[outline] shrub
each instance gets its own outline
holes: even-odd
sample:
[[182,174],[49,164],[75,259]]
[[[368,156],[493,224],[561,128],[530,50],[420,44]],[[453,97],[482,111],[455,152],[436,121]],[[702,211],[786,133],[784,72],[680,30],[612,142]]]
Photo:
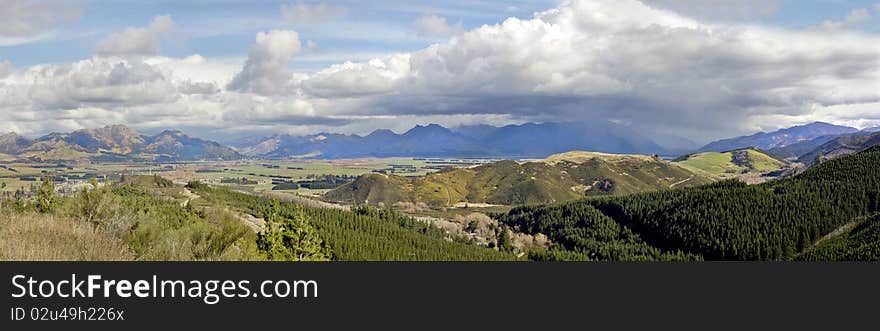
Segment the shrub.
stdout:
[[55,187],[53,182],[48,179],[44,179],[38,190],[37,195],[37,199],[35,205],[38,212],[43,213],[48,213],[52,212],[55,208],[57,203],[57,199],[55,195]]
[[266,223],[265,229],[258,235],[257,246],[266,256],[269,260],[294,261],[330,261],[331,254],[329,248],[318,235],[315,229],[307,222],[306,217],[302,210],[297,210],[293,218],[286,218],[279,215],[279,203],[273,200],[263,212]]

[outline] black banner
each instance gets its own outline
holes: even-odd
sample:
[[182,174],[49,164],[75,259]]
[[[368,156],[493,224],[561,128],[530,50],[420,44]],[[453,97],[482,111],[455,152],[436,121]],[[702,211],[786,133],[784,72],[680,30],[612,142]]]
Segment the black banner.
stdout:
[[[774,325],[790,329],[796,326],[827,327],[834,329],[869,321],[877,310],[875,298],[880,294],[880,264],[701,263],[697,264],[501,263],[7,263],[0,263],[2,279],[2,330],[85,328],[90,330],[167,328],[171,331],[187,327],[230,329],[280,325],[287,329],[361,327],[391,327],[407,329],[437,328],[472,329],[550,329],[569,326],[579,329],[664,328],[703,324],[708,329],[734,327],[762,329]],[[163,280],[166,284],[164,297],[160,297]],[[89,283],[96,284],[89,296]],[[185,287],[188,297],[181,297]]]

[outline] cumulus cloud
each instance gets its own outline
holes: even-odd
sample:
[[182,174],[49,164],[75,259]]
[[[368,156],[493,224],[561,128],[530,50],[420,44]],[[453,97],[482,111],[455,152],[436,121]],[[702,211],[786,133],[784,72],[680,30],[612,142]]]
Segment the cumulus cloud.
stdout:
[[[347,120],[318,116],[310,101],[293,96],[264,97],[256,94],[225,92],[218,88],[217,81],[228,81],[231,77],[218,77],[229,71],[226,64],[218,63],[195,55],[184,59],[113,57],[96,57],[65,65],[39,65],[17,71],[4,80],[0,80],[0,130],[13,131],[32,136],[52,132],[123,123],[142,129],[189,129],[196,133],[205,133],[210,138],[229,138],[227,133],[250,129],[262,130],[269,126],[274,130],[282,130],[285,125],[343,125]],[[220,132],[211,136],[213,130]]]
[[300,2],[288,4],[282,4],[280,8],[282,17],[286,21],[297,24],[304,23],[318,23],[339,18],[347,15],[348,11],[345,7],[334,6],[323,3],[311,4]]
[[[16,71],[0,87],[0,121],[10,121],[13,129],[26,134],[38,132],[64,130],[75,126],[79,128],[93,124],[138,123],[126,120],[126,113],[138,107],[148,112],[179,100],[179,94],[166,73],[155,67],[139,61],[130,61],[119,58],[97,57],[63,65],[39,65]],[[157,117],[162,116],[160,111],[149,115]]]
[[107,38],[99,42],[96,48],[96,53],[103,56],[124,55],[154,55],[158,53],[162,39],[179,32],[179,28],[169,15],[155,16],[147,27],[137,28],[128,28],[120,32],[114,33]]
[[303,90],[310,95],[323,98],[346,98],[359,97],[393,92],[398,89],[401,81],[409,75],[410,61],[410,54],[397,54],[384,59],[374,59],[366,63],[354,63],[348,62],[325,69],[303,80],[301,84]]
[[[879,49],[863,46],[880,42],[880,38],[848,33],[830,34],[784,30],[752,25],[711,24],[667,10],[661,10],[633,0],[582,0],[568,2],[528,20],[512,18],[501,23],[472,30],[449,41],[411,54],[407,76],[395,78],[394,92],[376,88],[385,97],[372,99],[373,107],[364,107],[385,114],[487,114],[504,113],[526,117],[540,117],[558,120],[616,120],[651,129],[666,128],[703,137],[751,130],[760,124],[753,120],[768,113],[804,117],[823,105],[880,102],[880,91],[875,87],[880,78]],[[356,81],[380,87],[388,80],[377,74],[370,78],[363,64],[334,68],[333,77],[358,77]],[[319,90],[331,91],[329,86]]]
[[273,95],[289,93],[292,91],[290,86],[293,76],[288,67],[289,63],[293,56],[300,52],[301,46],[299,35],[296,31],[282,30],[274,30],[267,32],[257,33],[255,45],[251,48],[246,62],[241,72],[237,74],[227,87],[231,90],[243,92],[251,92],[264,95]]
[[22,91],[22,96],[32,102],[34,109],[73,109],[88,106],[112,108],[144,104],[155,104],[173,101],[177,95],[175,87],[167,77],[158,69],[142,62],[105,58],[93,58],[68,65],[32,67],[23,74],[22,80],[33,82]]
[[526,19],[513,18],[458,34],[445,41],[411,53],[386,56],[360,63],[341,63],[310,73],[292,73],[288,62],[303,49],[299,33],[279,30],[259,33],[243,65],[194,56],[183,59],[98,57],[67,65],[37,66],[16,70],[0,84],[0,125],[37,130],[48,128],[55,130],[106,122],[135,123],[144,127],[199,127],[212,132],[246,132],[369,131],[378,127],[401,127],[425,122],[510,124],[528,121],[585,121],[625,123],[648,134],[674,133],[702,140],[816,120],[862,125],[880,122],[880,62],[880,49],[865,46],[880,44],[880,36],[850,31],[790,30],[759,25],[711,21],[698,15],[686,15],[658,5],[632,0],[579,0],[566,2]]
[[38,0],[2,0],[0,6],[0,36],[11,37],[32,37],[78,21],[81,15],[80,1],[70,0],[44,1]]
[[197,54],[181,58],[155,57],[142,58],[143,62],[159,68],[174,78],[176,82],[182,82],[186,81],[197,82],[205,82],[213,84],[219,87],[227,85],[236,73],[240,72],[242,68],[241,60],[233,58],[213,59],[209,59]]
[[454,24],[448,23],[446,18],[435,15],[426,15],[418,18],[414,23],[417,35],[423,38],[429,38],[448,37],[460,34],[464,32],[461,20]]

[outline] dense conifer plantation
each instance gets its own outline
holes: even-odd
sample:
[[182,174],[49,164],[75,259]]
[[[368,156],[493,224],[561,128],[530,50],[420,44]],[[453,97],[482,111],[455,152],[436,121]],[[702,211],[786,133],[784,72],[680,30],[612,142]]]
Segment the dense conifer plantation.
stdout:
[[850,231],[839,236],[823,242],[801,254],[797,259],[804,261],[880,261],[880,216],[874,216],[859,224]]
[[[549,252],[532,255],[559,255],[559,259],[587,256],[601,260],[666,259],[671,256],[680,257],[679,250],[687,257],[699,256],[707,260],[782,260],[796,257],[825,235],[858,218],[878,212],[880,185],[880,146],[857,154],[826,162],[792,178],[751,186],[732,180],[695,188],[639,194],[622,197],[586,199],[557,205],[519,207],[500,217],[502,221],[525,232],[543,232],[558,244]],[[836,252],[834,256],[846,257]]]

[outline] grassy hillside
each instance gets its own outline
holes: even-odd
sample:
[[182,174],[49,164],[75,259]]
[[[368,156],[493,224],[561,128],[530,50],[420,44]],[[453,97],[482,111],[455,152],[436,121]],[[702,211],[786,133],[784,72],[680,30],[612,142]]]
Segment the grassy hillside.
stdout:
[[453,236],[428,224],[389,210],[362,208],[353,211],[312,208],[288,202],[234,192],[227,189],[214,189],[195,181],[187,187],[175,186],[171,181],[155,176],[128,176],[118,183],[80,192],[70,197],[57,197],[50,182],[44,182],[36,195],[23,198],[0,198],[0,214],[5,215],[0,221],[0,260],[116,260],[159,261],[276,260],[290,261],[359,260],[408,261],[455,261],[516,260],[515,255],[472,244],[465,238]]
[[48,161],[53,160],[80,161],[89,159],[92,155],[75,146],[61,142],[40,142],[31,146],[18,156],[22,158],[31,158],[39,160],[44,160]]
[[349,203],[393,206],[397,202],[422,203],[437,207],[476,204],[519,205],[568,201],[586,196],[621,195],[699,185],[713,182],[708,176],[650,156],[630,155],[617,155],[582,152],[572,152],[553,156],[545,160],[534,162],[520,163],[513,161],[503,161],[471,168],[449,169],[422,177],[414,178],[372,174],[363,176],[354,182],[327,193],[324,199]]
[[703,172],[719,178],[733,178],[739,175],[747,173],[763,173],[781,170],[785,166],[785,162],[777,159],[761,151],[754,149],[746,149],[742,150],[725,152],[708,152],[695,154],[686,156],[676,161],[676,163],[691,170]]
[[[620,259],[620,253],[630,259],[657,258],[656,254],[640,249],[627,248],[627,244],[639,246],[639,241],[662,252],[679,252],[712,260],[780,260],[794,258],[825,236],[861,217],[880,211],[880,161],[880,146],[854,155],[829,161],[809,169],[796,177],[750,186],[733,179],[699,187],[615,197],[590,198],[556,205],[519,207],[497,217],[511,227],[528,229],[523,220],[539,224],[559,224],[566,238],[559,238],[558,230],[547,234],[553,240],[563,243],[571,238],[585,244],[556,245],[548,256],[604,257],[610,259]],[[594,224],[607,223],[605,216],[634,234],[627,234],[612,224],[599,232]],[[862,246],[860,241],[873,242],[870,230],[856,232],[856,245]],[[832,254],[847,259],[856,259],[862,255]],[[601,252],[610,246],[615,249],[610,256]]]
[[130,260],[134,258],[133,254],[120,239],[108,231],[90,225],[84,222],[78,222],[68,218],[32,213],[22,213],[9,215],[0,219],[0,260],[53,261],[121,261]]

